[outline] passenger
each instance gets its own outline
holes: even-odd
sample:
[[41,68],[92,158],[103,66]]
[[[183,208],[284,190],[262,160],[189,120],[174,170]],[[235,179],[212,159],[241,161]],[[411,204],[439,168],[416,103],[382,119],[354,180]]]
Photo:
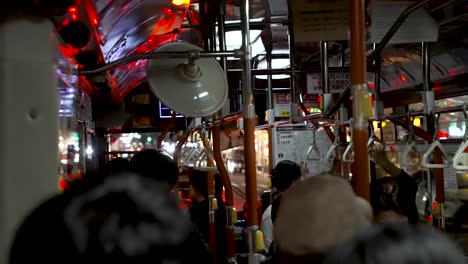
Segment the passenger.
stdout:
[[[138,174],[151,179],[168,184],[170,191],[173,195],[171,196],[176,197],[174,190],[177,183],[179,175],[179,169],[176,163],[171,156],[160,150],[148,149],[135,154],[130,161],[130,169]],[[198,259],[204,259],[203,263],[208,263],[211,259],[209,248],[203,237],[203,232],[193,223],[190,238],[191,243],[187,243],[187,251]]]
[[271,183],[274,190],[274,196],[272,205],[269,205],[263,214],[262,219],[261,229],[263,234],[265,250],[271,256],[270,248],[272,247],[273,237],[273,225],[280,202],[280,199],[284,192],[288,190],[293,184],[295,182],[301,178],[301,167],[296,163],[292,161],[288,160],[284,160],[279,162],[271,172]]
[[273,262],[283,264],[291,263],[300,264],[311,264],[322,263],[328,252],[340,241],[369,226],[371,222],[370,205],[364,200],[356,196],[349,182],[342,177],[326,174],[309,177],[299,184],[295,184],[283,196],[274,225],[274,235],[276,247],[276,251]]
[[462,252],[458,246],[452,241],[440,232],[431,230],[430,226],[415,225],[411,225],[407,223],[387,223],[374,226],[358,234],[339,243],[337,247],[331,251],[324,263],[325,264],[385,264],[389,263],[394,264],[462,264],[466,263]]
[[160,150],[151,149],[147,149],[140,152],[134,155],[130,161],[130,166],[131,170],[143,176],[151,178],[155,180],[168,183],[171,190],[177,185],[179,170],[177,165],[171,156]]
[[373,161],[388,173],[390,174],[390,176],[381,178],[374,183],[371,184],[371,201],[374,211],[375,221],[380,222],[407,221],[411,223],[417,223],[419,220],[419,215],[416,204],[416,195],[418,190],[418,186],[415,179],[389,161],[382,147],[374,147],[369,153]]
[[[192,170],[189,175],[190,183],[189,191],[192,202],[190,210],[190,216],[193,223],[197,226],[206,242],[209,242],[209,208],[207,172],[196,170]],[[220,201],[217,209],[215,212],[215,222],[217,263],[227,263],[227,245],[225,232],[227,224],[227,212],[224,204]]]
[[118,158],[114,158],[107,163],[105,168],[105,172],[108,174],[118,173],[131,170],[130,169],[130,162],[128,159],[117,157]]
[[188,238],[190,230],[190,222],[187,216],[179,209],[176,201],[164,194],[168,192],[168,185],[133,174],[126,173],[113,175],[96,188],[73,199],[66,207],[64,213],[65,225],[72,238],[72,244],[67,245],[76,248],[77,256],[72,260],[78,263],[186,263],[193,262],[193,259],[185,258],[184,249],[184,244]]

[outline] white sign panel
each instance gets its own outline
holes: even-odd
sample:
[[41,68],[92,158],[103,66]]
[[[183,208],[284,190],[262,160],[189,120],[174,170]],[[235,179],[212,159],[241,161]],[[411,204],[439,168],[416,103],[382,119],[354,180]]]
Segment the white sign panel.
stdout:
[[293,27],[295,35],[295,42],[301,42],[325,41],[332,40],[348,40],[348,0],[295,0],[291,2]]
[[317,175],[321,173],[328,172],[331,168],[331,164],[327,161],[325,156],[332,144],[332,143],[323,129],[316,130],[316,146],[319,148],[320,160],[307,160],[307,152],[313,140],[313,130],[305,125],[299,124],[297,125],[291,125],[275,127],[273,131],[273,161],[274,165],[283,160],[290,160],[307,167],[308,175],[303,176]]
[[[338,73],[338,72],[329,73],[329,87],[331,93],[341,93],[350,83],[350,77],[349,73],[345,72]],[[323,90],[321,74],[317,73],[308,73],[307,76],[307,94],[322,94]]]
[[[403,43],[430,42],[437,42],[439,31],[439,25],[431,16],[425,8],[421,7],[409,15],[389,42],[389,44]],[[397,19],[405,10],[407,8],[415,2],[413,1],[403,1],[373,0],[372,5],[371,23],[370,32],[371,37],[370,41],[374,43],[380,43],[385,35]]]
[[444,168],[444,187],[446,192],[457,193],[458,191],[458,186],[456,172],[451,166],[447,168]]

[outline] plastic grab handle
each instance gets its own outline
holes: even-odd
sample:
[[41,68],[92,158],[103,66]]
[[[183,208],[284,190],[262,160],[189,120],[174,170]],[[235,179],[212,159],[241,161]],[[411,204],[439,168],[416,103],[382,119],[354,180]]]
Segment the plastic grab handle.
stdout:
[[[422,160],[422,165],[427,168],[446,168],[448,165],[448,161],[450,161],[450,159],[446,153],[445,152],[439,140],[437,140],[433,142],[430,147],[424,154]],[[433,164],[428,162],[428,159],[430,155],[437,146],[441,151],[443,155],[444,161],[444,164]],[[446,164],[445,162],[446,160],[447,162]]]
[[375,136],[371,136],[368,141],[367,144],[368,149],[370,146],[371,148],[371,145],[375,142],[382,144],[380,145],[385,145],[383,141],[379,138]]
[[210,151],[206,150],[208,149],[203,149],[200,155],[195,163],[195,168],[201,171],[212,172],[217,172],[217,167],[215,166],[203,166],[201,165],[204,159],[208,158],[209,159],[215,164],[215,162],[212,156],[211,155]]
[[344,153],[343,152],[343,156],[342,161],[346,163],[353,163],[354,161],[354,157],[351,159],[347,159],[347,157],[353,149],[353,142],[350,142],[347,147]]
[[320,160],[320,153],[318,148],[315,143],[314,144],[310,146],[308,150],[306,156],[308,161],[309,160]]
[[453,158],[452,164],[454,169],[457,170],[468,170],[468,166],[458,165],[458,161],[462,158],[466,148],[468,147],[468,141],[464,141],[462,145],[458,148]]
[[330,161],[334,160],[336,155],[335,154],[336,148],[340,145],[337,143],[333,143],[335,144],[332,144],[326,155],[326,160]]
[[404,150],[403,152],[400,160],[401,166],[406,167],[418,167],[420,164],[420,162],[415,163],[413,162],[409,162],[409,153],[412,151],[416,152],[415,145],[416,147],[416,143],[414,142],[413,142],[407,146]]

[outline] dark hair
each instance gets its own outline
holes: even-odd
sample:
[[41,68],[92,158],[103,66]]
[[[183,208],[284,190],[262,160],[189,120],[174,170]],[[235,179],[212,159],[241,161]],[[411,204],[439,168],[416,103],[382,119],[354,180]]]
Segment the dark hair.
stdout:
[[375,183],[375,195],[372,200],[372,206],[374,210],[374,214],[377,214],[383,211],[391,210],[396,212],[402,215],[407,215],[407,213],[403,211],[398,201],[399,190],[399,186],[397,182],[394,178],[390,177],[384,177],[379,179]]
[[190,222],[188,216],[179,209],[176,202],[167,195],[168,189],[167,185],[135,174],[123,173],[108,177],[102,184],[90,191],[71,200],[64,210],[64,220],[66,228],[72,239],[72,245],[76,249],[79,260],[83,263],[90,261],[95,262],[99,261],[107,263],[166,263],[163,261],[181,261],[180,251],[190,232]]
[[208,174],[209,173],[195,169],[190,171],[189,176],[190,183],[195,190],[206,198],[208,197],[208,188],[207,184]]
[[284,160],[279,162],[271,172],[271,180],[272,186],[276,188],[279,191],[283,191],[289,188],[294,181],[298,180],[301,176],[301,166],[296,163],[292,161],[288,160]]
[[386,263],[399,264],[410,264],[414,263],[429,264],[464,264],[465,262],[463,254],[457,245],[440,232],[432,230],[430,226],[417,225],[405,223],[389,224],[375,225],[368,229],[352,237],[340,242],[335,249],[330,252],[323,264],[382,264]]
[[160,150],[151,149],[147,149],[140,152],[134,155],[130,161],[130,167],[132,171],[137,173],[141,175],[155,180],[163,182],[167,182],[172,189],[175,186],[178,180],[178,175],[179,171],[176,162],[167,154]]
[[130,169],[130,161],[127,159],[119,157],[118,157],[109,161],[106,165],[105,169],[105,173],[110,174],[122,172],[131,170]]
[[399,214],[407,217],[409,222],[414,224],[419,222],[419,215],[415,200],[416,199],[417,185],[416,181],[410,176],[403,171],[398,176],[394,177],[384,177],[377,180],[372,186],[371,204],[374,210],[374,215],[378,215],[382,212],[387,211],[393,211]]

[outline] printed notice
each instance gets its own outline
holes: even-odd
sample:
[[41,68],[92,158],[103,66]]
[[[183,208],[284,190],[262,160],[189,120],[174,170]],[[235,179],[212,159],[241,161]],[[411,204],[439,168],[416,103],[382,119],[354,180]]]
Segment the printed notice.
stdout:
[[456,172],[452,167],[447,167],[449,168],[444,168],[444,183],[445,191],[454,193],[458,192],[458,186]]
[[319,150],[320,160],[307,160],[307,152],[313,140],[313,130],[310,128],[303,125],[288,125],[276,127],[273,131],[273,159],[274,165],[283,160],[290,160],[307,167],[308,175],[317,175],[330,170],[330,164],[326,160],[325,156],[332,144],[325,131],[322,129],[317,130],[315,142]]
[[[429,42],[437,42],[439,31],[439,25],[431,16],[423,6],[409,15],[389,42],[389,44],[404,43]],[[383,38],[398,18],[414,1],[410,2],[406,1],[390,1],[374,0],[372,3],[372,8],[370,34],[370,41],[374,43],[380,43]]]
[[324,41],[335,40],[348,40],[348,0],[333,0],[329,1],[319,0],[310,1],[300,0],[295,0],[291,1],[293,26],[295,35],[295,42],[302,42]]

